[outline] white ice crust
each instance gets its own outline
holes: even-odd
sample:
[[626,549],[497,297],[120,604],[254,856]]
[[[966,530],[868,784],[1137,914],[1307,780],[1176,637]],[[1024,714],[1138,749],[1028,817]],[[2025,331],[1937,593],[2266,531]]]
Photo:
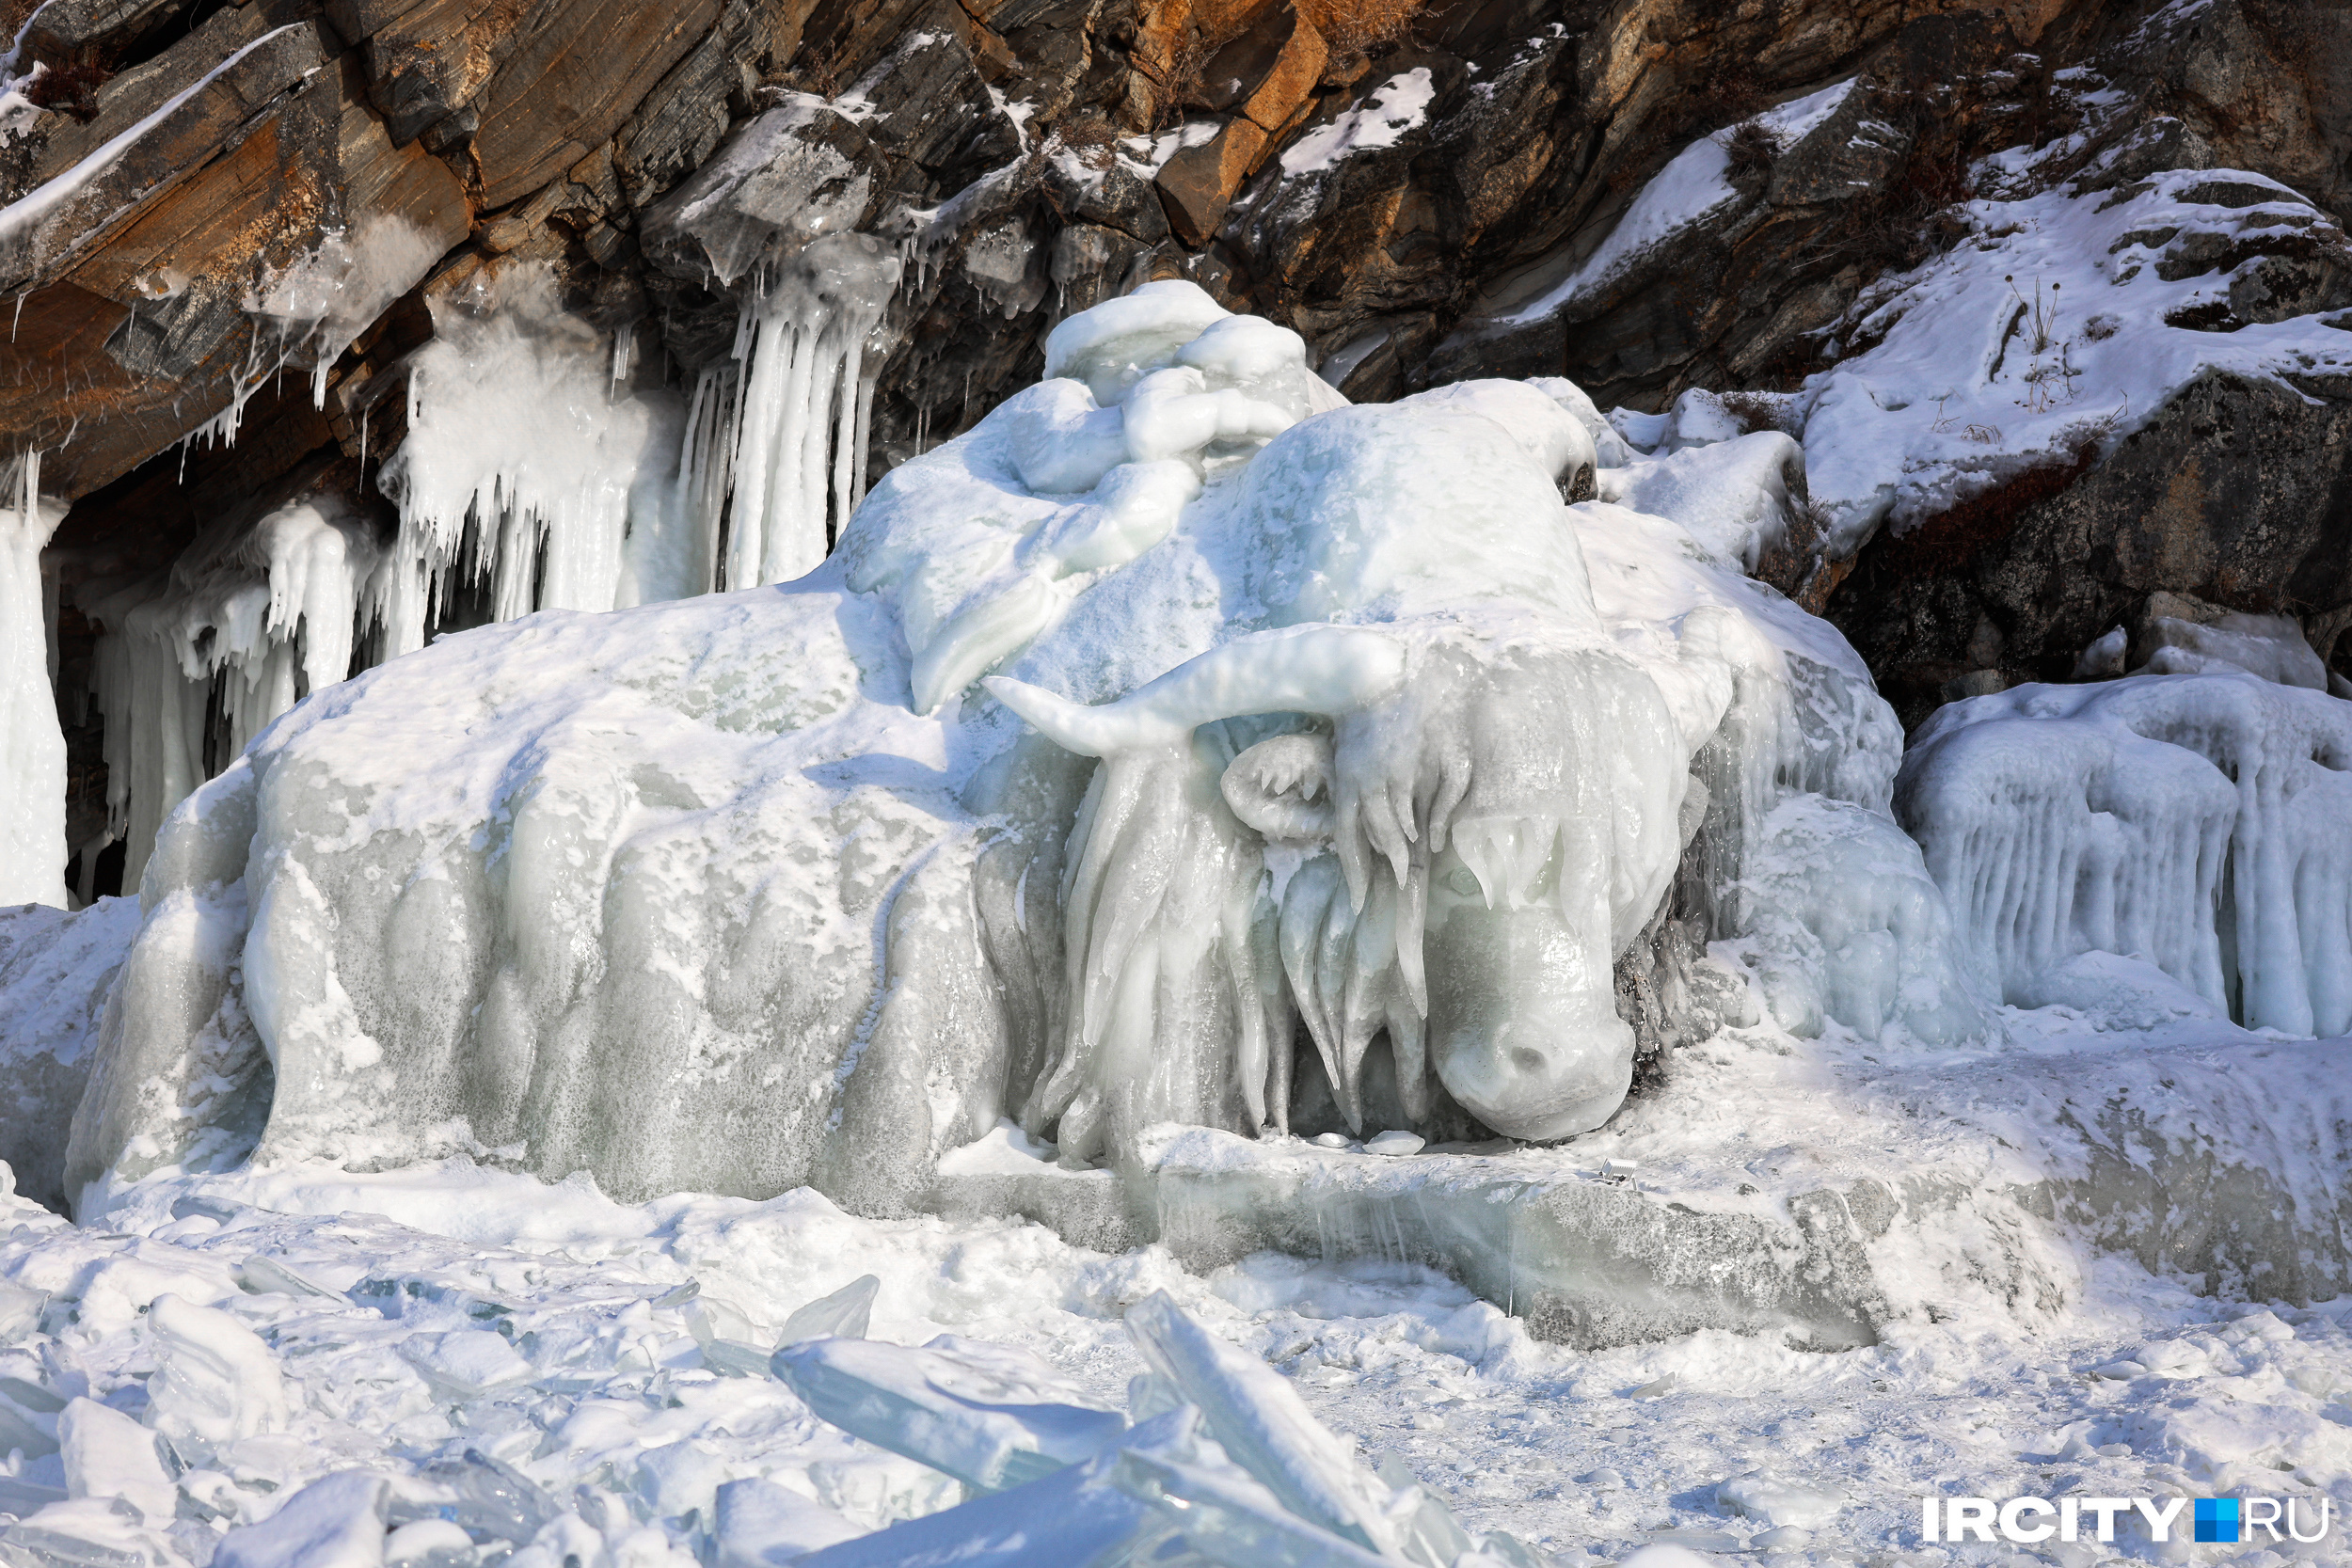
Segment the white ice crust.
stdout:
[[[122,973],[75,1129],[71,1183],[177,1164],[323,1156],[358,1164],[494,1149],[551,1174],[585,1167],[616,1190],[772,1192],[808,1180],[879,1208],[918,1203],[938,1160],[1012,1117],[1072,1164],[1126,1158],[1148,1125],[1173,1119],[1249,1133],[1285,1126],[1302,1062],[1351,1124],[1469,1125],[1543,1139],[1598,1126],[1625,1096],[1634,1045],[1611,974],[1687,864],[1706,923],[1790,1026],[1942,1045],[1982,1031],[1937,891],[1886,810],[1899,733],[1843,639],[1740,571],[1786,504],[1786,451],[1751,437],[1698,482],[1648,480],[1678,515],[1564,500],[1624,447],[1573,387],[1470,382],[1385,406],[1350,407],[1309,371],[1295,333],[1223,311],[1190,283],[1155,283],[1065,322],[1048,343],[1049,378],[881,482],[849,523],[836,562],[792,585],[603,615],[543,613],[454,636],[317,695],[272,725],[165,823],[140,890],[147,923]],[[422,448],[407,459],[412,518],[456,516],[462,475],[437,504]]]
[[2179,1013],[2172,987],[2146,986],[2133,1001],[2111,998],[2122,976],[2081,970],[2078,957],[2092,952],[2133,958],[2244,1025],[2309,1037],[2352,1033],[2352,703],[2304,687],[2264,680],[2224,664],[2217,673],[2140,675],[2081,687],[2026,686],[1946,706],[1930,720],[1904,763],[1897,804],[1998,989],[2014,1004],[2065,1003],[2122,1018]]

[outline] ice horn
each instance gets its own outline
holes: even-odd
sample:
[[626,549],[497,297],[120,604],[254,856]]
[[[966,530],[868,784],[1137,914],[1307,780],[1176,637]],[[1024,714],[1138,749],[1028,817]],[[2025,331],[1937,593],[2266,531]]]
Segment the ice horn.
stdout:
[[1120,752],[1181,744],[1201,722],[1257,714],[1296,712],[1333,716],[1385,696],[1403,683],[1406,651],[1392,637],[1364,628],[1318,624],[1254,634],[1208,651],[1113,702],[1098,705],[1081,705],[1009,677],[990,677],[983,683],[992,693],[1062,748],[1080,754],[1104,756]]

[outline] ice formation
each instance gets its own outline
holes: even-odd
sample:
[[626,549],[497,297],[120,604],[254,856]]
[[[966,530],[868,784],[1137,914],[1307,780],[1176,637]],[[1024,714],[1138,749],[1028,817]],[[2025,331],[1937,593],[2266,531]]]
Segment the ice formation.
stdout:
[[62,906],[66,900],[63,880],[65,747],[52,690],[52,639],[56,610],[40,558],[65,510],[39,494],[39,452],[28,452],[19,460],[13,496],[0,513],[0,904],[36,901]]
[[[342,501],[307,493],[260,515],[235,510],[212,522],[170,567],[145,579],[94,578],[77,589],[78,606],[102,627],[91,694],[104,718],[110,818],[107,838],[126,843],[125,889],[135,889],[164,816],[303,695],[345,678],[357,665],[421,648],[435,629],[519,617],[542,609],[605,610],[706,592],[714,569],[700,516],[678,488],[684,419],[677,395],[614,376],[620,347],[560,308],[546,270],[524,263],[433,303],[437,333],[409,365],[407,433],[382,467],[382,484],[399,510],[389,539]],[[332,241],[250,300],[263,343],[282,358],[331,365],[346,336],[420,265],[417,236],[394,223]],[[87,883],[101,845],[73,846]]]
[[695,385],[687,437],[683,493],[712,559],[701,563],[707,586],[737,588],[792,580],[819,565],[864,493],[872,399],[882,356],[877,332],[903,266],[898,251],[865,234],[822,234],[747,293],[730,357],[702,372]]
[[436,336],[416,356],[409,382],[408,435],[385,465],[380,483],[400,506],[399,532],[370,589],[370,616],[383,626],[388,657],[420,648],[451,592],[474,579],[487,589],[489,620],[508,620],[543,609],[601,610],[702,591],[708,574],[684,532],[675,488],[680,418],[674,394],[615,386],[612,350],[586,324],[562,310],[546,270],[526,264],[478,284],[460,298],[433,301]]
[[82,607],[103,626],[92,678],[96,705],[108,720],[104,732],[110,835],[126,841],[125,887],[135,888],[162,820],[187,794],[304,695],[340,682],[350,671],[362,593],[380,554],[368,523],[328,499],[287,505],[253,520],[232,515],[206,531],[166,573],[128,584],[98,582],[86,589]]
[[52,1207],[64,1204],[62,1175],[71,1114],[89,1069],[108,993],[141,918],[135,898],[104,898],[77,912],[40,904],[20,907],[0,917],[0,1160],[13,1172],[18,1191]]
[[[1300,1096],[1320,1095],[1348,1125],[1555,1137],[1598,1125],[1625,1096],[1635,1040],[1614,1000],[1612,963],[1652,927],[1677,878],[1792,1026],[1946,1043],[1981,1028],[1937,892],[1886,811],[1899,732],[1843,640],[1739,569],[1787,498],[1781,450],[1657,491],[1677,517],[1589,500],[1601,453],[1630,455],[1574,388],[1471,382],[1381,407],[1349,407],[1307,370],[1295,334],[1223,311],[1192,284],[1159,283],[1070,319],[1050,339],[1047,380],[883,479],[849,522],[835,562],[785,589],[479,628],[375,669],[281,718],[165,822],[142,890],[148,921],[124,967],[74,1125],[69,1187],[164,1166],[318,1155],[361,1164],[513,1147],[536,1170],[587,1169],[618,1191],[825,1189],[876,1210],[925,1203],[937,1160],[1015,1116],[1073,1164],[1127,1158],[1153,1122],[1280,1131]],[[582,488],[516,487],[437,420],[428,364],[389,569],[411,573],[489,500],[609,562],[636,448],[586,440],[605,505],[563,512]],[[843,435],[851,345],[815,333],[809,382],[785,381],[786,423]],[[1857,863],[1891,869],[1867,899],[1841,889]]]
[[[2030,1006],[2080,993],[2080,956],[2094,952],[2138,959],[2244,1025],[2309,1037],[2352,1032],[2352,704],[2318,690],[2228,673],[2142,675],[2079,687],[2026,686],[1946,706],[1929,721],[1904,762],[1896,805],[2007,999]],[[2159,985],[2125,1011],[2171,1011]]]
[[[313,400],[323,407],[328,376],[340,356],[399,298],[420,283],[441,253],[440,245],[403,215],[371,213],[353,230],[331,230],[316,249],[273,276],[245,302],[247,312],[262,329],[256,334],[254,372],[263,372],[266,356],[278,361],[265,367],[270,373],[289,363],[307,363],[311,370]],[[248,388],[265,378],[259,372],[243,378]]]

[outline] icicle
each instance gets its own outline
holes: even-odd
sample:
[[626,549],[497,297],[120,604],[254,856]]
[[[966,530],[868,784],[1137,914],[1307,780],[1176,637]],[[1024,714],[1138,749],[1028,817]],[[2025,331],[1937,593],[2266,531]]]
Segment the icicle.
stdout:
[[[126,841],[125,889],[135,887],[162,819],[206,777],[226,765],[304,694],[344,678],[352,662],[355,612],[362,585],[378,565],[371,530],[328,499],[282,507],[248,526],[232,522],[207,530],[167,572],[85,599],[81,608],[103,627],[92,680],[103,714],[110,833]],[[207,758],[207,710],[217,689],[229,744]]]
[[[704,372],[697,388],[695,416],[690,421],[680,473],[694,476],[689,497],[699,539],[715,542],[723,524],[727,538],[719,578],[729,589],[792,579],[820,564],[861,496],[871,412],[871,365],[880,357],[873,339],[903,269],[903,256],[866,236],[844,233],[816,240],[741,311],[730,366]],[[731,392],[733,440],[723,454],[709,450],[710,434],[723,426],[715,409]]]
[[[410,376],[410,432],[383,467],[378,483],[400,505],[400,531],[391,561],[368,594],[368,611],[385,627],[388,656],[421,648],[453,568],[489,584],[493,613],[501,621],[543,609],[599,610],[702,589],[667,560],[680,551],[657,505],[638,499],[673,485],[680,422],[674,393],[631,391],[618,383],[628,361],[628,332],[617,335],[610,356],[586,325],[562,311],[547,268],[512,268],[483,301],[435,303],[436,340],[418,353]],[[660,536],[628,547],[632,515],[643,512]]]
[[63,505],[40,497],[40,452],[32,450],[18,459],[14,503],[0,513],[0,905],[34,901],[65,906],[65,749],[53,693],[40,554],[65,513]]

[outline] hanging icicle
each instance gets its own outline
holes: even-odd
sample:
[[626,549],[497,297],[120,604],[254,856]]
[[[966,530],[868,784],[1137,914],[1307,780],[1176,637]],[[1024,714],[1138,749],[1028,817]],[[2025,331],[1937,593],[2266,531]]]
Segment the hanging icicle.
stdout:
[[705,370],[696,380],[680,473],[682,509],[692,518],[713,587],[739,588],[794,579],[819,565],[863,494],[874,388],[883,349],[877,333],[903,267],[897,250],[869,236],[846,232],[814,240],[744,305],[730,358]]
[[81,606],[101,627],[91,682],[103,716],[110,835],[126,840],[125,891],[135,890],[161,823],[184,796],[240,753],[253,737],[311,690],[345,678],[352,663],[360,591],[377,562],[371,529],[329,497],[280,507],[254,523],[231,517],[207,530],[167,570],[128,584],[93,584]]
[[527,264],[462,300],[433,302],[436,338],[416,356],[409,381],[408,435],[382,468],[380,485],[400,506],[398,535],[368,598],[389,657],[420,648],[452,590],[468,582],[486,587],[490,619],[507,620],[543,609],[604,610],[700,591],[703,585],[670,559],[691,554],[675,539],[674,459],[678,448],[676,397],[669,392],[633,390],[613,376],[629,350],[607,346],[592,327],[563,310],[548,270]]
[[6,503],[0,505],[0,905],[35,901],[63,905],[65,850],[64,800],[66,755],[49,676],[53,659],[40,556],[66,508],[39,495],[40,452],[32,450],[17,459]]

